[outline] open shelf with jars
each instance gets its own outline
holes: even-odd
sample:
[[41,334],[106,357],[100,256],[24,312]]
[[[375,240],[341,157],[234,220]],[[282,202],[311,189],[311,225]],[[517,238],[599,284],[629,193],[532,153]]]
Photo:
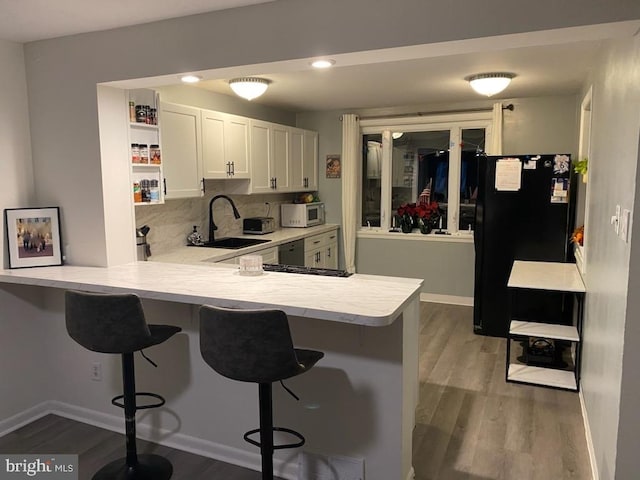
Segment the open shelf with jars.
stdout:
[[132,197],[135,205],[144,205],[164,203],[162,162],[160,134],[157,111],[158,97],[155,91],[147,89],[128,90],[129,139],[130,171],[130,179],[132,187]]

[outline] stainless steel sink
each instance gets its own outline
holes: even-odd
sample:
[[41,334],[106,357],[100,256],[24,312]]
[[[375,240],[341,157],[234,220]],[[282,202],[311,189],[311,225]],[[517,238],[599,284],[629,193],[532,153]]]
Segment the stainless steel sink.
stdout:
[[215,240],[212,242],[206,242],[200,245],[195,245],[201,247],[215,248],[234,249],[238,249],[259,244],[264,243],[270,242],[272,240],[249,238],[228,237]]

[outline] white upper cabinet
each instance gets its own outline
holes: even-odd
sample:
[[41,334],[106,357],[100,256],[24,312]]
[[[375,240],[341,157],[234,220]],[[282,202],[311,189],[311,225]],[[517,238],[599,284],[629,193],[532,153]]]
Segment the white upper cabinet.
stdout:
[[165,179],[165,199],[196,197],[203,195],[202,153],[201,144],[201,111],[197,108],[160,102],[160,119],[162,138],[163,172]]
[[302,163],[303,188],[308,191],[314,191],[318,189],[318,133],[313,131],[304,130],[304,137]]
[[272,159],[272,144],[271,123],[257,120],[251,120],[250,125],[250,144],[251,166],[251,193],[274,193],[274,173]]
[[290,187],[290,177],[289,168],[290,162],[289,127],[259,120],[251,120],[250,142],[251,146],[251,172],[250,193],[271,193],[292,191]]
[[317,190],[318,180],[318,134],[316,132],[290,127],[290,156],[289,160],[290,178],[290,191],[312,191]]
[[164,173],[166,184],[166,199],[203,196],[204,179],[241,179],[245,182],[222,182],[217,187],[221,192],[241,194],[317,191],[318,177],[318,133],[264,121],[187,106],[161,102],[160,109]]
[[291,128],[289,137],[290,145],[290,186],[293,191],[302,191],[306,189],[305,185],[303,168],[304,148],[304,130],[296,128]]
[[290,146],[289,141],[290,127],[276,124],[272,124],[272,144],[273,152],[272,159],[274,166],[274,179],[275,191],[279,191],[284,192],[291,191],[290,184]]
[[204,178],[211,179],[243,179],[250,178],[249,163],[249,119],[243,117],[207,110],[201,110],[202,124],[202,149]]

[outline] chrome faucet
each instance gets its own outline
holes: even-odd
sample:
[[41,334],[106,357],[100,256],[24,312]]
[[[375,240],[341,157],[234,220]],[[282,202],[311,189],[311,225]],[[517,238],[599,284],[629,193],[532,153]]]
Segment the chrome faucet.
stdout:
[[240,214],[231,198],[225,195],[215,195],[211,200],[209,204],[209,243],[212,243],[214,240],[214,233],[217,228],[213,220],[213,204],[218,198],[222,198],[227,200],[230,204],[233,210],[234,217],[239,220]]

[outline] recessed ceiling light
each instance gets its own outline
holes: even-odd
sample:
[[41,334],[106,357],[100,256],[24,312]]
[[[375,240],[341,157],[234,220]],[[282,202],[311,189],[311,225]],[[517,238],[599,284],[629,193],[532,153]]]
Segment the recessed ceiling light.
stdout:
[[187,74],[189,75],[185,75],[181,76],[181,81],[185,83],[198,83],[204,77],[197,75]]
[[313,61],[311,64],[312,67],[319,69],[329,68],[335,64],[335,61],[330,59],[320,59]]

